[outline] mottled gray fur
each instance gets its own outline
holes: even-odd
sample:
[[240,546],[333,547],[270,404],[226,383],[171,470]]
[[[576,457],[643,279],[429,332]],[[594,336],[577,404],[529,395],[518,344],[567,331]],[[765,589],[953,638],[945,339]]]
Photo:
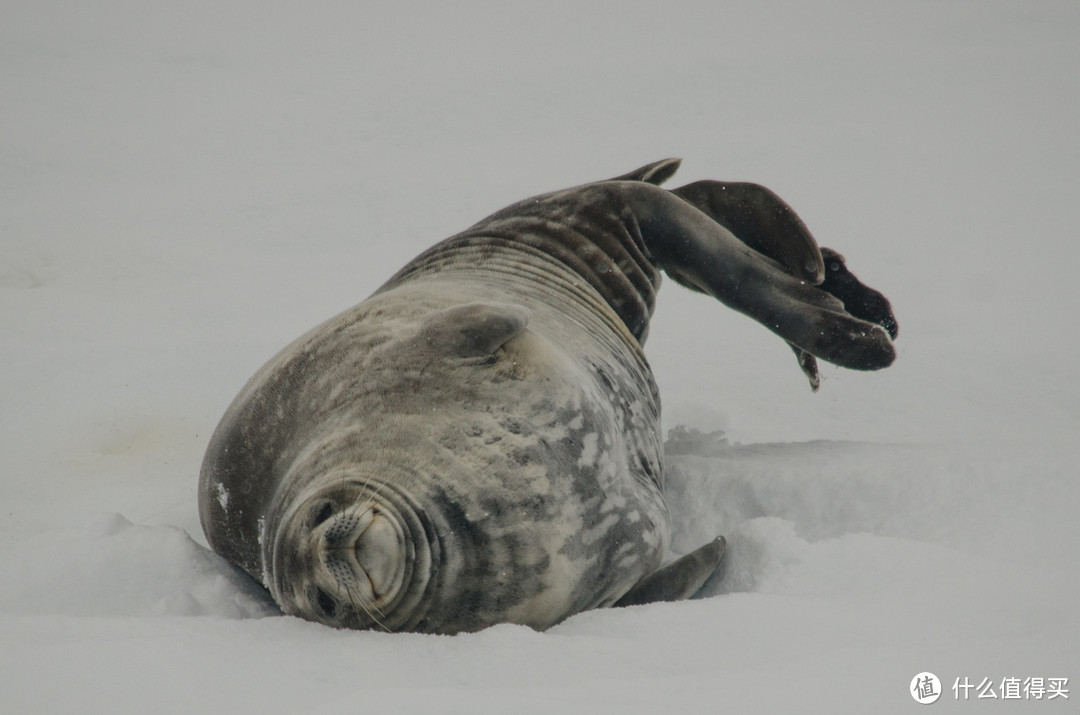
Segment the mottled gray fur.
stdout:
[[587,608],[688,597],[716,570],[724,549],[721,539],[658,572],[669,540],[657,388],[642,351],[662,271],[756,318],[791,344],[812,381],[817,377],[813,355],[850,367],[873,370],[891,363],[894,353],[884,326],[896,327],[886,300],[845,273],[841,292],[876,308],[873,313],[818,287],[826,277],[822,254],[796,215],[774,195],[757,185],[699,182],[669,193],[658,186],[679,164],[668,159],[613,179],[530,199],[505,209],[419,256],[364,302],[310,331],[282,351],[254,376],[226,412],[208,448],[200,481],[200,514],[211,547],[263,583],[286,612],[339,627],[454,633],[510,621],[543,629]]

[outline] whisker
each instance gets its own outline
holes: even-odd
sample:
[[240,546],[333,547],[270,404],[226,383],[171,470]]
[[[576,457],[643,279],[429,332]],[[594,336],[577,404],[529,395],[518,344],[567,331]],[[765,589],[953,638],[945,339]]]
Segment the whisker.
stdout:
[[349,596],[349,600],[353,606],[358,608],[380,628],[384,631],[389,633],[391,631],[380,619],[385,617],[374,603],[365,598],[362,594],[345,584],[339,584],[345,590]]

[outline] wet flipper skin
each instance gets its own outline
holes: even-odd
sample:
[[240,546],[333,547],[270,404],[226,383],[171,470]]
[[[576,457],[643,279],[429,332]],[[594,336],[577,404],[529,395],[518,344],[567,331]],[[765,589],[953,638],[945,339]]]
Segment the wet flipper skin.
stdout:
[[[643,239],[653,259],[669,276],[686,287],[711,295],[726,305],[758,321],[799,350],[842,367],[864,370],[884,369],[895,360],[895,351],[886,328],[846,311],[846,301],[815,284],[816,267],[803,260],[808,246],[819,252],[808,233],[797,231],[780,238],[758,239],[766,254],[745,242],[712,217],[674,194],[643,183],[626,184],[626,190],[634,194],[633,203]],[[887,308],[879,312],[865,311],[861,314],[880,319],[887,325],[896,324]],[[852,289],[850,283],[836,283],[842,292]],[[785,242],[796,244],[796,251],[784,248]],[[812,365],[800,360],[805,370]],[[787,226],[796,225],[785,219]]]
[[719,568],[725,552],[726,541],[721,535],[707,544],[684,556],[660,568],[643,579],[614,604],[618,607],[636,605],[664,601],[675,601],[687,599],[697,593],[705,583]]
[[639,181],[657,185],[661,185],[675,173],[681,164],[681,159],[670,158],[654,162],[622,175],[610,179],[610,181]]
[[834,250],[822,247],[821,252],[826,268],[824,281],[820,284],[820,288],[841,300],[847,312],[856,317],[882,326],[887,330],[891,338],[895,339],[898,335],[898,324],[887,298],[879,292],[861,283],[846,267],[844,257]]
[[824,264],[816,243],[809,231],[793,209],[777,195],[765,187],[751,183],[728,183],[708,180],[695,182],[676,189],[671,192],[707,215],[752,249],[780,263],[794,275],[815,285],[820,283],[824,277]]
[[812,391],[816,392],[820,387],[820,377],[816,359],[813,355],[790,343],[788,344],[794,352],[798,363],[801,369],[808,379]]
[[[889,334],[890,338],[895,340],[898,334],[898,324],[888,300],[879,292],[861,283],[846,267],[844,257],[832,249],[822,247],[820,251],[825,264],[825,278],[818,287],[843,302],[845,311],[855,317],[882,326]],[[816,391],[821,386],[816,361],[813,355],[792,344],[791,346],[803,371],[809,379],[812,391]]]
[[[671,192],[702,211],[750,247],[780,263],[794,275],[799,276],[813,284],[820,284],[825,276],[824,258],[810,232],[791,207],[772,191],[757,184],[740,182],[732,183],[708,180],[691,183]],[[790,343],[800,367],[808,379],[812,390],[817,391],[821,385],[816,360],[813,355]]]

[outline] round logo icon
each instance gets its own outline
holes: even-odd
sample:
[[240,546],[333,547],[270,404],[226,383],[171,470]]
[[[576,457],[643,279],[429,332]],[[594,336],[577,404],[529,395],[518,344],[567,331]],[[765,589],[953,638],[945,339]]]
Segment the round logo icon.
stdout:
[[938,677],[932,673],[928,672],[922,672],[917,675],[911,680],[909,692],[916,701],[921,704],[931,704],[938,700],[941,694],[941,683]]

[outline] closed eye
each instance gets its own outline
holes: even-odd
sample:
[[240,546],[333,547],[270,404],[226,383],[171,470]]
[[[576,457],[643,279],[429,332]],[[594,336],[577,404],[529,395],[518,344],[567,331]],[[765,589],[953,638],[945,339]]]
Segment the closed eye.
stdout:
[[316,508],[312,521],[312,529],[324,522],[332,516],[334,512],[332,504],[327,502]]
[[320,588],[317,588],[315,602],[322,615],[328,618],[333,618],[336,614],[337,606],[336,602],[327,592]]

